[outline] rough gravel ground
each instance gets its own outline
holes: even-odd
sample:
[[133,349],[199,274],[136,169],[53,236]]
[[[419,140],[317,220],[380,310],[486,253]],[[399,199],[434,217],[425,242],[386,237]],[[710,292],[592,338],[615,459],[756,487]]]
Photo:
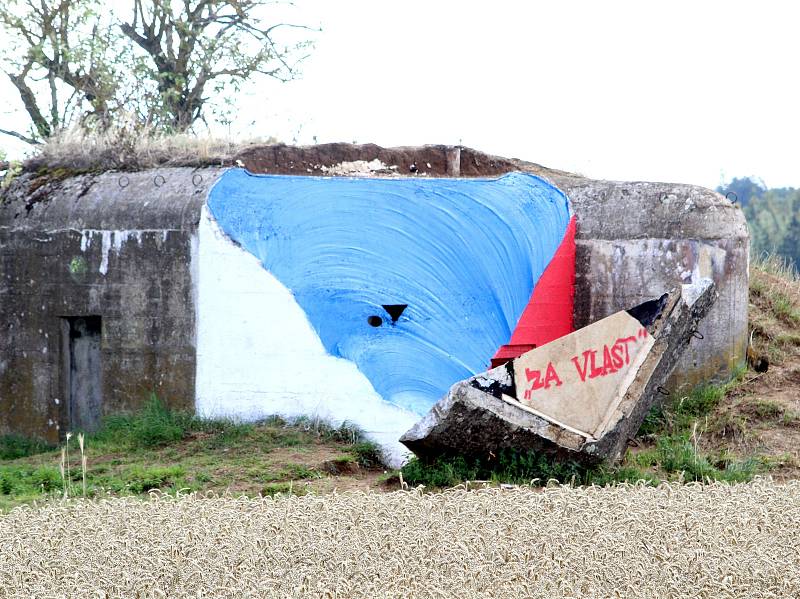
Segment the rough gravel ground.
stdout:
[[20,508],[0,518],[0,597],[297,597],[709,597],[800,597],[800,481],[781,485],[759,479],[749,484],[678,485],[577,488],[452,490],[438,495],[413,492],[336,494],[268,499],[198,498],[113,499],[96,502],[55,503],[38,509]]

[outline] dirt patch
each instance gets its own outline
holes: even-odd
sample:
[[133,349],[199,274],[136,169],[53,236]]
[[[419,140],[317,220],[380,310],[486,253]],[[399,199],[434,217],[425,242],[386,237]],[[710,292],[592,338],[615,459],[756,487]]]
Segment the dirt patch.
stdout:
[[370,163],[383,165],[375,174],[439,177],[486,177],[497,176],[513,171],[522,170],[518,161],[485,154],[472,149],[458,146],[434,145],[407,147],[386,148],[373,144],[328,143],[311,146],[290,146],[281,144],[251,147],[236,155],[236,162],[251,172],[261,174],[285,174],[325,176],[347,174],[341,168],[342,163]]
[[334,475],[356,475],[360,473],[361,469],[359,465],[350,456],[340,458],[326,461],[319,465],[320,471]]
[[793,384],[800,385],[800,369],[795,369],[790,371],[786,374],[785,378],[787,382]]
[[316,467],[323,463],[340,458],[344,455],[341,450],[334,447],[323,445],[308,445],[301,448],[290,447],[278,448],[271,451],[269,457],[270,464],[284,465],[299,464],[311,467]]

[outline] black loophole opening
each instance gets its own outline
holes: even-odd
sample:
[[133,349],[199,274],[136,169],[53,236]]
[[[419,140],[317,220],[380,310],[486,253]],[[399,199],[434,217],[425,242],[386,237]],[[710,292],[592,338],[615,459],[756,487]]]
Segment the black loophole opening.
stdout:
[[367,321],[370,326],[375,327],[379,327],[382,325],[383,321],[381,317],[379,316],[373,315],[368,317]]
[[407,304],[394,304],[390,305],[381,305],[387,312],[390,316],[393,323],[396,323],[407,307]]

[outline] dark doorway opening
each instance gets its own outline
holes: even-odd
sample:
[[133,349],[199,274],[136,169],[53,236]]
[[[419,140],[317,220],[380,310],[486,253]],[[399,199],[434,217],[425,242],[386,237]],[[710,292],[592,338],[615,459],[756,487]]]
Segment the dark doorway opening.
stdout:
[[63,318],[65,365],[64,363],[67,421],[68,431],[94,431],[100,426],[102,397],[101,388],[101,340],[102,322],[100,316],[82,316]]

